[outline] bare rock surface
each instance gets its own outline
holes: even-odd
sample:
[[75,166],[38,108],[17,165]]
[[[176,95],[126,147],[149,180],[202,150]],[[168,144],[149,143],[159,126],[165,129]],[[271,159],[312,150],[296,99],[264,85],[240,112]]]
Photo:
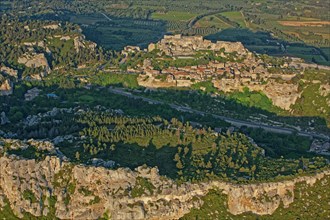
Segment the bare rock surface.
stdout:
[[[271,214],[283,203],[284,207],[288,207],[294,200],[294,188],[297,183],[305,182],[312,185],[318,180],[330,174],[330,171],[324,171],[313,176],[301,177],[286,181],[270,183],[239,185],[217,181],[196,184],[186,183],[179,185],[167,178],[159,175],[157,168],[139,167],[133,171],[127,168],[122,168],[111,170],[100,167],[94,167],[82,165],[74,165],[54,157],[47,157],[41,161],[20,159],[14,156],[1,156],[0,161],[0,202],[5,198],[9,199],[10,206],[17,216],[22,217],[24,211],[36,216],[46,215],[53,211],[55,216],[61,219],[96,219],[105,215],[111,216],[112,219],[178,219],[188,212],[193,208],[199,208],[203,203],[201,197],[205,196],[210,189],[216,188],[228,195],[228,210],[234,215],[246,212],[250,212],[261,215]],[[148,181],[153,186],[151,191],[145,190],[140,194],[132,193],[136,188],[142,187],[140,180]],[[23,196],[28,192],[33,195],[35,201],[28,200]],[[47,198],[56,198],[55,204],[51,204]]]
[[44,72],[42,72],[37,76],[35,76],[35,78],[40,79],[45,76],[51,71],[50,67],[46,58],[44,54],[42,53],[27,53],[20,57],[18,59],[18,63],[23,64],[28,67],[33,68],[43,67]]
[[4,66],[0,66],[0,72],[2,72],[6,74],[15,78],[19,77],[18,76],[18,71],[14,69]]
[[4,79],[2,82],[0,79],[0,96],[11,95],[13,92],[13,84],[10,79]]

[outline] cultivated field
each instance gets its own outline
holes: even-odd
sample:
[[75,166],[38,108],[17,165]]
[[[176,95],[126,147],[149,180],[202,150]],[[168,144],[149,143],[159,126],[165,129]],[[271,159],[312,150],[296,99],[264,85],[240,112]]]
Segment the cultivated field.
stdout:
[[188,21],[194,18],[197,14],[187,12],[175,11],[170,11],[165,13],[161,12],[157,12],[152,14],[151,18],[154,19],[158,20],[175,21]]
[[195,24],[195,27],[215,27],[221,29],[231,28],[232,26],[224,21],[220,18],[214,15],[212,15],[204,17]]
[[279,21],[280,24],[285,26],[302,27],[321,27],[325,26],[330,25],[330,21]]
[[228,12],[224,12],[220,14],[226,17],[230,20],[239,24],[241,28],[242,27],[246,27],[245,19],[244,18],[241,12],[239,11],[230,11]]

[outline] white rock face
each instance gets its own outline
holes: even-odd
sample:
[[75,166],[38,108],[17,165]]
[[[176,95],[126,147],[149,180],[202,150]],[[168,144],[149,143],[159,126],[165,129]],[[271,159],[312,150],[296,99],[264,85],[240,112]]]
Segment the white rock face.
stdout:
[[[178,219],[191,210],[202,205],[201,197],[206,195],[210,189],[217,188],[228,196],[228,209],[234,215],[246,212],[250,212],[261,215],[272,214],[282,202],[285,208],[294,201],[294,189],[296,184],[302,182],[312,185],[318,180],[330,175],[330,171],[324,171],[313,176],[303,177],[281,182],[244,185],[237,185],[218,181],[196,184],[186,183],[178,186],[172,180],[159,176],[157,168],[150,168],[140,167],[133,171],[123,168],[115,170],[110,170],[100,167],[75,166],[56,157],[47,157],[42,161],[18,159],[12,156],[1,156],[0,161],[0,202],[6,197],[17,216],[22,217],[23,210],[37,216],[45,215],[52,210],[56,209],[54,214],[61,219],[96,219],[106,214],[115,220],[140,219]],[[138,185],[142,178],[154,186],[153,192],[146,190],[142,195],[132,195],[132,189]],[[34,195],[36,201],[32,202],[24,198],[23,194],[26,190]],[[47,198],[56,196],[55,206],[50,204]],[[271,198],[266,201],[262,200],[264,197]],[[41,200],[45,201],[42,206]]]
[[97,44],[93,42],[90,42],[85,40],[85,36],[83,34],[82,36],[78,36],[74,38],[74,48],[75,48],[77,53],[79,52],[81,48],[88,48],[94,50],[96,48]]
[[0,72],[2,72],[6,74],[15,78],[19,77],[18,76],[18,71],[11,68],[5,66],[1,66],[0,68]]
[[45,71],[41,73],[40,72],[40,77],[43,77],[47,75],[51,70],[47,60],[44,54],[42,53],[36,54],[38,53],[32,53],[30,54],[25,54],[21,57],[18,58],[18,63],[23,64],[28,67],[34,68],[43,67]]
[[326,84],[324,84],[320,86],[319,91],[322,96],[326,96],[325,97],[330,95],[330,84],[328,83]]
[[51,25],[46,25],[42,27],[45,29],[51,29],[55,30],[59,28],[60,27],[59,24],[49,24]]
[[10,79],[4,79],[4,80],[2,83],[0,80],[0,96],[11,95],[13,92],[13,84]]
[[215,81],[214,86],[220,90],[227,92],[238,91],[242,91],[246,86],[251,91],[255,91],[262,92],[270,99],[271,99],[274,105],[286,110],[291,110],[290,106],[296,103],[297,99],[300,97],[302,92],[298,90],[299,85],[290,83],[279,83],[274,80],[270,80],[265,84],[242,84],[242,82],[238,80],[232,79],[223,79],[216,82]]
[[286,110],[291,110],[290,106],[294,104],[301,95],[301,93],[298,88],[298,84],[280,83],[275,82],[277,81],[271,80],[265,85],[258,85],[256,86],[252,85],[247,87],[253,91],[261,91],[270,99],[271,99],[274,105]]

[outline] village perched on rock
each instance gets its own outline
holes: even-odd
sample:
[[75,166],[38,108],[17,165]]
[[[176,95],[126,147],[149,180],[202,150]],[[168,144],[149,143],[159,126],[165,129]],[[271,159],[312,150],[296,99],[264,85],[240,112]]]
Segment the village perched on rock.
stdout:
[[[139,85],[151,88],[182,87],[189,87],[199,82],[209,81],[220,91],[227,92],[242,91],[245,87],[252,91],[262,91],[273,101],[274,105],[286,110],[290,110],[290,106],[302,95],[298,88],[298,84],[293,81],[294,78],[304,73],[304,69],[310,66],[297,58],[288,58],[282,59],[277,63],[268,62],[261,56],[249,51],[239,42],[232,42],[218,41],[214,43],[199,36],[165,35],[163,39],[157,43],[151,43],[145,52],[149,53],[153,51],[157,51],[158,56],[152,59],[148,58],[143,61],[143,65],[138,65],[134,67],[128,68],[128,72],[139,74],[138,81]],[[169,60],[181,61],[190,60],[196,60],[197,65],[183,66],[169,66],[162,69],[155,68],[153,64],[158,61]],[[211,53],[217,58],[212,59],[207,63],[198,64],[198,55],[208,54]],[[142,51],[139,47],[126,46],[122,53],[126,56]],[[324,93],[328,94],[330,90],[328,90]],[[322,66],[321,68],[330,69]],[[206,88],[201,87],[202,90]]]
[[[149,44],[148,48],[144,50],[136,46],[126,46],[121,53],[125,58],[137,53],[151,53],[156,51],[155,57],[144,59],[142,64],[127,67],[127,72],[139,74],[138,81],[139,85],[150,88],[183,87],[190,87],[195,83],[209,81],[220,91],[227,92],[242,91],[246,87],[251,91],[260,91],[273,101],[273,104],[285,110],[290,110],[290,106],[301,96],[298,85],[293,79],[303,73],[305,69],[316,65],[303,63],[303,60],[296,58],[281,58],[278,62],[273,63],[267,60],[262,56],[251,52],[244,47],[241,42],[234,42],[218,41],[214,43],[199,36],[165,35],[163,39],[156,43]],[[41,68],[39,73],[30,76],[34,79],[40,80],[52,71],[43,53],[38,54],[33,51],[18,58],[18,62],[28,67]],[[74,37],[74,47],[78,53],[80,48],[85,48],[94,49],[97,45],[85,41],[84,37]],[[195,65],[186,65],[167,66],[163,68],[155,68],[155,63],[169,60],[181,62],[194,60]],[[9,78],[3,78],[1,85],[1,95],[11,94],[14,82]],[[1,71],[4,75],[8,75],[17,79],[17,71],[6,66],[2,66]],[[199,58],[210,53],[214,56],[206,64],[205,62],[199,63]],[[326,97],[330,92],[328,84],[324,84],[322,88],[326,89],[322,92]],[[71,36],[60,36],[59,34],[58,38],[62,41],[70,40]],[[327,66],[317,66],[318,68],[329,69]],[[41,46],[45,47],[47,51],[48,49],[43,41]],[[37,43],[29,43],[29,47]],[[121,70],[112,69],[112,72]],[[201,90],[206,89],[201,86]]]

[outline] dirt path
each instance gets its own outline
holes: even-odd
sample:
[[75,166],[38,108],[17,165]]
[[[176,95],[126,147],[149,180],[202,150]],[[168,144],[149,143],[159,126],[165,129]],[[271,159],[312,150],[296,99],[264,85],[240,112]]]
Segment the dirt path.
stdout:
[[248,29],[249,27],[248,22],[246,20],[244,15],[242,11],[240,11],[241,14],[245,24]]
[[106,15],[107,14],[102,13],[101,13],[107,20],[111,21],[113,20]]
[[300,27],[321,27],[326,25],[330,25],[330,21],[279,21],[280,24],[285,26]]

